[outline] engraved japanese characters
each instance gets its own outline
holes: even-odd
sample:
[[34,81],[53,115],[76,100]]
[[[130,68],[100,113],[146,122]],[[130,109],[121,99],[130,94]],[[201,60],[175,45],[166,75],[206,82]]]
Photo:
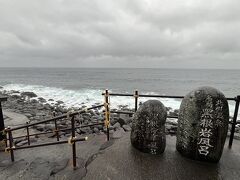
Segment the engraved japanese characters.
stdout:
[[218,162],[221,157],[227,133],[229,118],[229,110],[228,103],[225,97],[221,92],[214,88],[210,87],[201,87],[186,95],[183,100],[180,107],[178,123],[177,140],[176,149],[183,155],[192,159],[197,160],[212,162]]
[[145,102],[144,102],[137,111],[134,116],[132,127],[131,136],[131,142],[134,147],[143,152],[154,154],[159,154],[164,152],[166,144],[165,125],[167,114],[166,109],[162,103],[160,101],[156,100],[149,100]]

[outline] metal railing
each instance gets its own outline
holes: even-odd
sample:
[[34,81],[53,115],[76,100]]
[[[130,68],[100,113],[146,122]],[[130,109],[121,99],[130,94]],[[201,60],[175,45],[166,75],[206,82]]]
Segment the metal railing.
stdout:
[[[157,98],[183,99],[184,97],[185,96],[180,96],[162,95],[153,95],[139,94],[139,90],[135,90],[133,94],[127,93],[109,93],[107,89],[106,92],[101,94],[105,96],[105,97],[108,96],[109,99],[111,95],[112,96],[116,96],[123,97],[123,96],[128,97],[134,97],[134,101],[135,105],[134,110],[135,112],[127,111],[109,111],[112,113],[131,114],[134,114],[137,111],[138,107],[138,101],[140,97]],[[234,115],[232,119],[233,120],[228,123],[232,125],[231,130],[229,141],[229,148],[231,148],[232,147],[235,130],[236,125],[239,124],[240,124],[240,122],[237,122],[238,113],[240,101],[240,97],[239,95],[233,98],[225,98],[229,101],[235,101]],[[168,114],[167,118],[178,118],[178,116],[169,116]],[[107,94],[106,93],[107,91]]]
[[[11,160],[13,163],[14,159],[14,151],[16,150],[33,148],[38,147],[69,143],[72,145],[72,151],[73,167],[75,170],[77,165],[76,162],[76,142],[82,141],[86,141],[88,137],[78,138],[76,137],[75,130],[79,128],[88,127],[99,125],[104,125],[104,123],[107,127],[107,140],[109,140],[109,116],[110,114],[109,109],[109,105],[106,100],[104,104],[87,108],[83,110],[76,111],[70,112],[67,113],[59,116],[55,116],[52,118],[34,123],[28,123],[25,125],[19,126],[14,128],[8,127],[4,129],[4,134],[7,135],[5,140],[6,144],[5,152],[9,152],[11,157]],[[89,110],[101,108],[105,106],[105,122],[95,123],[90,124],[86,125],[75,126],[75,121],[74,116],[82,114],[88,112]],[[52,142],[37,144],[31,145],[30,141],[30,137],[33,136],[41,135],[45,134],[49,134],[50,133],[54,133],[55,136],[56,134],[57,142]],[[56,128],[52,131],[39,133],[30,134],[29,131],[29,127],[30,127],[45,123],[51,122],[54,121],[55,127]],[[71,120],[71,128],[67,128],[59,129],[57,125],[57,120],[63,119],[65,118]],[[27,138],[28,144],[29,145],[19,147],[15,147],[14,144],[14,139],[25,138],[23,137]],[[68,131],[66,130],[71,130],[71,136],[68,140],[64,140],[60,141],[59,138],[59,132],[62,131]],[[23,136],[13,137],[13,133],[11,132],[16,131],[21,129],[27,129],[27,135]]]
[[[185,96],[180,96],[158,95],[148,95],[140,94],[137,90],[132,94],[114,93],[110,93],[107,89],[102,95],[104,95],[104,104],[87,108],[83,110],[75,111],[64,114],[59,116],[55,116],[55,112],[53,117],[49,119],[33,123],[28,123],[24,125],[13,128],[9,127],[4,129],[3,131],[5,134],[5,140],[6,146],[5,151],[10,153],[12,162],[14,159],[14,151],[16,150],[33,148],[38,147],[69,143],[72,145],[72,151],[73,167],[75,170],[76,166],[76,142],[82,141],[86,141],[88,137],[80,138],[76,138],[75,130],[79,128],[88,127],[99,125],[104,125],[106,128],[107,140],[110,140],[109,132],[110,120],[110,113],[134,114],[137,111],[139,98],[143,97],[164,98],[183,99]],[[89,124],[85,125],[76,126],[74,116],[85,113],[92,109],[96,109],[105,107],[104,114],[105,114],[105,118],[104,122],[96,123]],[[134,111],[110,111],[110,96],[123,96],[134,97],[134,102],[135,104]],[[229,142],[229,148],[233,147],[232,146],[235,131],[235,127],[237,123],[237,119],[240,100],[240,96],[232,98],[227,98],[228,101],[235,101],[234,115],[232,119],[233,120],[228,123],[232,124],[230,137]],[[47,134],[51,133],[56,134],[57,142],[51,142],[31,145],[30,137],[40,135]],[[46,132],[36,133],[30,134],[29,128],[41,124],[46,123],[54,121],[55,129],[51,131]],[[71,120],[71,128],[65,128],[59,129],[58,126],[57,121],[66,118]],[[18,139],[21,138],[27,138],[28,145],[17,147],[14,146],[14,139]],[[60,137],[59,132],[61,131],[71,131],[71,136],[68,140],[64,140],[60,141]],[[22,136],[14,137],[12,132],[22,129],[27,129],[27,134]],[[178,118],[178,116],[169,116],[168,114],[167,118]]]

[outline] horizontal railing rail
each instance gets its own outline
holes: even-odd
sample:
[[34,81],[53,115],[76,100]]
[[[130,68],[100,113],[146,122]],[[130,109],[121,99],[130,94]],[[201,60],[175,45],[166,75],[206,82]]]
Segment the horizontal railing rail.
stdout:
[[40,147],[54,145],[68,143],[72,143],[81,141],[85,141],[89,138],[87,137],[83,137],[85,138],[81,138],[71,139],[71,141],[67,140],[60,141],[54,142],[44,143],[32,145],[27,146],[15,147],[9,148],[11,147],[7,148],[6,147],[6,151],[18,150],[23,149],[27,149],[31,148]]
[[[13,128],[4,130],[7,132],[8,131],[13,131],[21,129],[28,127],[37,125],[50,122],[56,120],[63,119],[68,117],[68,114],[65,114],[58,116],[48,119],[34,123],[28,124]],[[92,109],[100,108],[104,106],[104,104],[102,105],[94,106],[90,108],[87,108],[83,110],[75,111],[76,112],[69,113],[69,117],[72,117],[79,114],[84,113]]]
[[[56,130],[52,131],[49,131],[45,132],[37,133],[26,135],[15,137],[12,138],[14,139],[27,138],[29,135],[29,137],[34,136],[49,134],[54,133],[55,135],[56,131]],[[75,127],[75,130],[80,128],[91,127],[91,126],[104,125],[104,122],[100,123],[97,123],[85,125],[80,125]],[[73,129],[71,128],[65,128],[61,129],[58,129],[58,131],[67,131]],[[8,138],[7,140],[9,140]]]
[[[132,115],[136,113],[132,111],[118,111],[112,110],[110,111],[113,115],[114,113],[119,114],[125,114]],[[167,115],[167,118],[171,118],[178,119],[178,116],[175,116]],[[233,119],[230,115],[229,120],[230,118],[229,123],[230,124],[234,123],[232,121],[232,119]],[[240,124],[240,120],[237,120],[236,124]]]
[[[141,97],[148,97],[163,98],[170,98],[179,99],[183,99],[184,97],[185,96],[180,96],[164,95],[155,95],[139,94],[136,96]],[[131,97],[135,97],[136,95],[137,94],[125,93],[109,93],[109,96],[120,96]],[[229,97],[225,99],[232,101],[236,101],[238,99],[236,98],[238,97],[232,98]],[[105,95],[105,93],[102,93],[102,95]]]
[[[104,94],[103,92],[102,94],[106,97],[107,95],[109,99],[110,96],[130,97],[134,97],[135,101],[135,106],[134,110],[136,113],[138,106],[138,100],[140,97],[165,98],[182,99],[185,97],[183,96],[163,95],[155,95],[139,94],[138,90],[135,90],[133,94],[129,93],[109,93],[107,89]],[[233,147],[232,146],[235,130],[236,125],[239,124],[240,124],[240,122],[237,122],[239,106],[240,102],[240,97],[238,94],[238,96],[231,98],[233,97],[227,97],[226,99],[229,101],[235,101],[234,115],[231,122],[230,120],[229,123],[230,124],[232,125],[231,130],[229,141],[229,148]],[[121,111],[118,111],[118,113],[127,114],[133,114],[133,113]],[[179,117],[172,116],[172,118],[177,118]],[[170,116],[167,117],[170,118]],[[117,113],[116,111],[115,113]]]

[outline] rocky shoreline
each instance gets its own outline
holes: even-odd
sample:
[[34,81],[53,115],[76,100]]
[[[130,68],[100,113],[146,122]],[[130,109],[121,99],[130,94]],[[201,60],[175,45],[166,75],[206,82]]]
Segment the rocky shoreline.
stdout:
[[[0,96],[8,96],[8,101],[2,103],[3,109],[25,115],[31,123],[37,122],[53,117],[53,113],[54,111],[56,116],[66,113],[71,110],[79,110],[87,107],[84,105],[81,106],[83,107],[70,109],[64,106],[64,102],[60,101],[56,102],[52,99],[47,100],[41,97],[38,97],[35,93],[31,92],[8,91],[0,91]],[[110,133],[113,138],[120,138],[126,131],[131,131],[132,121],[132,117],[127,114],[120,114],[112,113],[111,115],[110,128],[109,126]],[[75,118],[76,122],[76,126],[82,125],[86,125],[96,123],[100,123],[104,122],[104,114],[101,109],[94,109],[96,110],[91,110],[84,114],[80,115]],[[78,134],[101,134],[106,133],[106,127],[103,125],[99,125],[92,127],[85,127],[76,130]],[[177,130],[177,119],[172,118],[168,118],[165,125],[166,134],[175,135]],[[52,131],[56,128],[54,122],[46,124],[40,124],[33,127],[36,130],[40,132],[45,132]],[[58,128],[61,129],[66,128],[70,128],[71,122],[64,119],[58,121]],[[174,110],[168,107],[167,112],[169,116],[178,116],[178,110]],[[118,109],[112,109],[118,111],[132,111],[134,110],[127,107],[123,106]],[[71,135],[69,131],[59,133],[60,137],[68,137]],[[236,138],[240,137],[239,133],[240,129],[237,125],[236,130]],[[99,105],[98,102],[92,106]],[[51,133],[51,135],[47,137],[54,137]]]

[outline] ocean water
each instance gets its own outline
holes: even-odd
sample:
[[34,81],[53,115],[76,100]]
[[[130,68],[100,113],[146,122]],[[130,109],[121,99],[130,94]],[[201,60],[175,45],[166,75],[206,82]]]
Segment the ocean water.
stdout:
[[[223,92],[226,97],[235,97],[236,95],[240,95],[240,70],[200,70],[178,69],[114,69],[86,68],[0,68],[0,84],[3,88],[2,90],[33,91],[40,97],[47,99],[62,100],[66,107],[78,107],[84,104],[89,106],[95,103],[103,103],[103,97],[101,94],[105,89],[109,89],[110,92],[117,93],[133,93],[135,89],[138,89],[140,94],[151,94],[174,95],[184,95],[196,88],[202,86],[211,86],[216,88]],[[134,98],[128,97],[111,97],[111,106],[115,108],[121,105],[127,105],[130,107],[134,107]],[[166,106],[174,109],[178,109],[181,101],[174,99],[160,99],[164,104]],[[234,103],[230,102],[231,115],[234,107]],[[142,102],[152,98],[139,98]]]

